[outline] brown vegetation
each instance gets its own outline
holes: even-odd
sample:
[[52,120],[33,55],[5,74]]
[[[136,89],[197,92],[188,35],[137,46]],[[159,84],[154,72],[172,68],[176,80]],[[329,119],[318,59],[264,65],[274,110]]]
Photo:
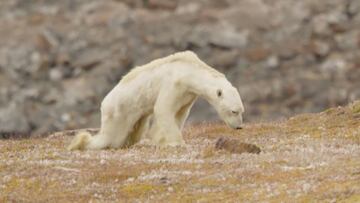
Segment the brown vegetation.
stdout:
[[[250,124],[245,125],[243,130],[235,131],[221,124],[205,124],[187,127],[185,134],[187,147],[175,147],[159,148],[142,144],[138,144],[128,149],[93,151],[66,151],[65,147],[72,136],[64,136],[65,132],[56,133],[44,138],[10,139],[0,140],[0,202],[87,202],[91,200],[98,202],[137,201],[164,202],[216,202],[223,200],[230,202],[248,201],[299,202],[319,201],[324,202],[342,201],[347,202],[360,202],[360,101],[345,107],[333,108],[321,113],[300,115],[281,122]],[[261,148],[260,154],[246,153],[234,153],[230,150],[220,150],[215,148],[215,144],[220,136],[226,141],[233,140],[256,145]]]

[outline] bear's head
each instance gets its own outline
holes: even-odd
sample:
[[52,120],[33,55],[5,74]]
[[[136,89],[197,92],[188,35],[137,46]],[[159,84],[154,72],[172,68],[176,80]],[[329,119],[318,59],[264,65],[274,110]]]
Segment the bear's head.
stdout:
[[226,124],[232,128],[237,129],[241,129],[243,121],[242,115],[244,112],[244,107],[239,93],[236,88],[231,85],[231,83],[226,80],[221,82],[216,85],[211,94],[211,101],[209,101],[216,110],[221,118]]

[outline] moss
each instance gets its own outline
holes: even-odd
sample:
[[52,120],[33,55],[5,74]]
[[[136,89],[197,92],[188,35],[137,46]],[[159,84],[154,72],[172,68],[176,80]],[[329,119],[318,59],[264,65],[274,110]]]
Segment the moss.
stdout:
[[161,194],[161,192],[164,192],[166,188],[162,185],[158,185],[142,183],[133,183],[135,184],[131,184],[123,186],[120,191],[125,196],[129,198],[130,197],[138,197],[148,195],[153,193],[154,194]]
[[99,173],[99,175],[95,176],[91,179],[91,182],[104,183],[109,183],[123,181],[133,176],[127,174],[111,173]]
[[[211,192],[203,193],[185,194],[181,194],[181,198],[182,197],[180,202],[214,202],[225,201],[233,198],[230,197],[234,195],[232,195],[224,191],[222,192]],[[236,198],[241,199],[243,199],[239,196]]]
[[352,111],[355,115],[356,114],[360,113],[360,101],[356,101],[358,102],[354,102],[352,105]]
[[5,194],[8,194],[13,192],[20,187],[21,184],[19,179],[16,177],[11,178],[8,182],[5,183],[5,187],[3,191],[4,191]]
[[59,160],[61,157],[53,152],[46,152],[48,153],[44,154],[44,159],[49,160]]
[[336,111],[336,109],[334,108],[328,108],[330,109],[327,109],[321,113],[325,114],[330,114]]
[[3,171],[5,171],[7,167],[6,165],[0,164],[0,173]]
[[41,183],[40,180],[34,179],[36,180],[27,179],[29,180],[25,180],[23,184],[22,182],[24,188],[26,188],[26,192],[27,191],[35,195],[36,194],[40,194],[43,188],[44,188]]
[[214,147],[211,147],[209,146],[207,147],[203,150],[201,154],[202,158],[206,159],[207,158],[213,157],[216,153]]
[[342,201],[342,202],[347,203],[355,203],[360,202],[360,194],[354,194],[349,197],[343,200]]

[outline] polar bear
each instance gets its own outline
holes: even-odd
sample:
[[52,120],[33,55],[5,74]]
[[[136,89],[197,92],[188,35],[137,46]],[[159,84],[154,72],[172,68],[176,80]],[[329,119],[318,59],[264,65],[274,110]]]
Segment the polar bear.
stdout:
[[223,74],[212,68],[199,59],[196,54],[190,51],[181,52],[159,59],[153,61],[145,65],[135,68],[123,77],[119,83],[106,95],[101,104],[101,127],[99,133],[92,137],[89,133],[84,132],[77,134],[68,147],[69,150],[97,149],[126,147],[138,142],[146,137],[153,144],[162,146],[166,145],[171,146],[184,145],[185,143],[182,137],[181,130],[189,114],[191,108],[198,97],[201,97],[208,101],[216,110],[222,120],[230,127],[236,129],[241,129],[242,123],[242,115],[244,111],[244,107],[237,89],[233,87]]

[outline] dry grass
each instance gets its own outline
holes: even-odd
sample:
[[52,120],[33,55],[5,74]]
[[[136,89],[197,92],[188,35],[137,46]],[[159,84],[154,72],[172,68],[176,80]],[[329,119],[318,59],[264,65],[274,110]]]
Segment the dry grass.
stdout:
[[[299,115],[283,122],[248,124],[243,130],[234,131],[221,124],[206,124],[186,127],[185,136],[188,146],[161,148],[138,144],[128,149],[75,152],[66,151],[65,147],[72,137],[59,133],[42,138],[0,140],[0,202],[147,202],[217,202],[221,201],[232,202],[246,201],[253,202],[263,201],[270,202],[331,202],[335,201],[352,202],[360,202],[360,102],[341,108],[334,108],[318,114]],[[233,154],[227,151],[215,149],[215,142],[220,136],[237,139],[247,143],[255,144],[261,148],[261,154]]]

